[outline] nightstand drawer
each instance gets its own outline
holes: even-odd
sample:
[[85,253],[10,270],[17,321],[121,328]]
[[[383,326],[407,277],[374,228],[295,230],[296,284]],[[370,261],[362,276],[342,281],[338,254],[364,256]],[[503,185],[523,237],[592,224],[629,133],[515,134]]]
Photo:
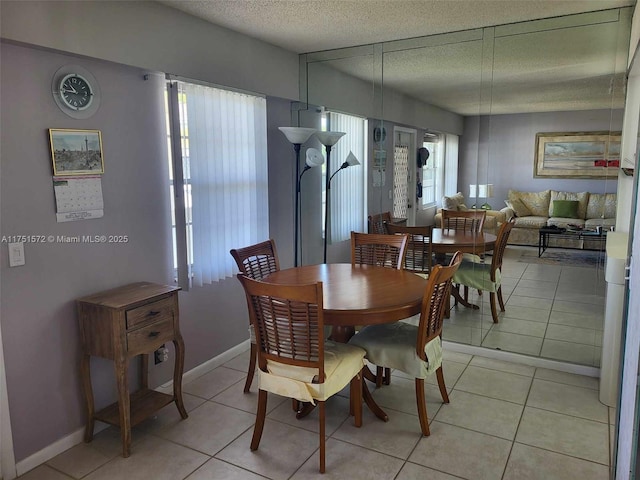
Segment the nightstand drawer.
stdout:
[[172,318],[168,318],[156,322],[128,333],[127,334],[127,349],[129,356],[140,353],[152,351],[162,344],[173,339],[174,335],[174,327]]
[[127,331],[135,327],[140,327],[151,322],[156,322],[161,320],[172,319],[174,315],[174,297],[170,297],[144,305],[134,309],[128,310],[126,313]]

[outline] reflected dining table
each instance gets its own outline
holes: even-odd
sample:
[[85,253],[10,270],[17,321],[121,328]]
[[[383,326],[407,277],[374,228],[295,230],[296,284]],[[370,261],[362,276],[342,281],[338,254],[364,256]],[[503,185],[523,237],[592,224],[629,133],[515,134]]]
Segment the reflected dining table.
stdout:
[[[346,343],[355,334],[355,327],[376,324],[394,322],[420,313],[422,300],[427,281],[423,278],[408,271],[368,265],[334,264],[321,264],[296,267],[275,272],[264,278],[265,282],[290,285],[314,283],[320,281],[323,283],[324,324],[332,327],[330,339],[336,342]],[[384,421],[388,420],[386,413],[376,404],[367,387],[363,381],[363,399],[373,413]]]

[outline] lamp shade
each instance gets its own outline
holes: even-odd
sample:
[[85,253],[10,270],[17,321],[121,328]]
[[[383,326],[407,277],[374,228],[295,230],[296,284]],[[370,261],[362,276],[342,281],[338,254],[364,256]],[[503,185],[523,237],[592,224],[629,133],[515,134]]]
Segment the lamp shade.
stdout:
[[469,187],[469,197],[472,198],[476,198],[477,194],[477,185],[475,184],[470,184]]
[[309,167],[316,167],[322,165],[324,162],[324,158],[322,154],[318,149],[312,148],[308,148],[306,151],[306,165]]
[[325,146],[330,147],[336,144],[340,138],[346,134],[346,132],[336,132],[324,131],[320,131],[316,133],[316,135],[320,142]]
[[306,142],[313,134],[317,132],[317,129],[298,127],[278,127],[279,130],[283,132],[287,139],[293,144],[302,144]]
[[360,165],[360,163],[351,150],[345,161],[346,164],[347,162],[348,166],[353,166]]

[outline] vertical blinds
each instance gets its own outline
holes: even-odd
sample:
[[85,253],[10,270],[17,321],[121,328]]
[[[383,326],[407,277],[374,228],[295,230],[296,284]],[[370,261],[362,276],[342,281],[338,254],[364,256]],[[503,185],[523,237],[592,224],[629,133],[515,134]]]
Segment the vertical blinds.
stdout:
[[265,98],[196,84],[177,82],[178,88],[183,170],[185,186],[186,234],[191,284],[198,287],[234,275],[236,267],[229,253],[230,249],[257,243],[268,238],[268,202],[266,104]]
[[331,155],[331,175],[338,170],[347,157],[351,150],[360,163],[360,165],[349,167],[338,173],[331,182],[330,241],[337,242],[350,239],[350,231],[364,231],[365,206],[365,178],[364,180],[366,148],[365,142],[366,120],[359,117],[332,112],[329,112],[329,124],[332,131],[347,132],[332,148]]

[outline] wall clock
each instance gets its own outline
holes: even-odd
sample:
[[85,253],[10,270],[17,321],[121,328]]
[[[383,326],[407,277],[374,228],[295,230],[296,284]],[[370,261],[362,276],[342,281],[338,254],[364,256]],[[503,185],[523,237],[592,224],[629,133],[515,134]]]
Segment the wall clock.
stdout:
[[379,143],[384,142],[384,141],[386,137],[386,129],[383,127],[376,126],[373,131],[374,142]]
[[101,98],[99,85],[94,76],[86,69],[77,65],[65,65],[59,69],[55,74],[52,81],[52,92],[54,100],[60,109],[66,114],[73,118],[80,119],[86,119],[93,115],[99,107]]

